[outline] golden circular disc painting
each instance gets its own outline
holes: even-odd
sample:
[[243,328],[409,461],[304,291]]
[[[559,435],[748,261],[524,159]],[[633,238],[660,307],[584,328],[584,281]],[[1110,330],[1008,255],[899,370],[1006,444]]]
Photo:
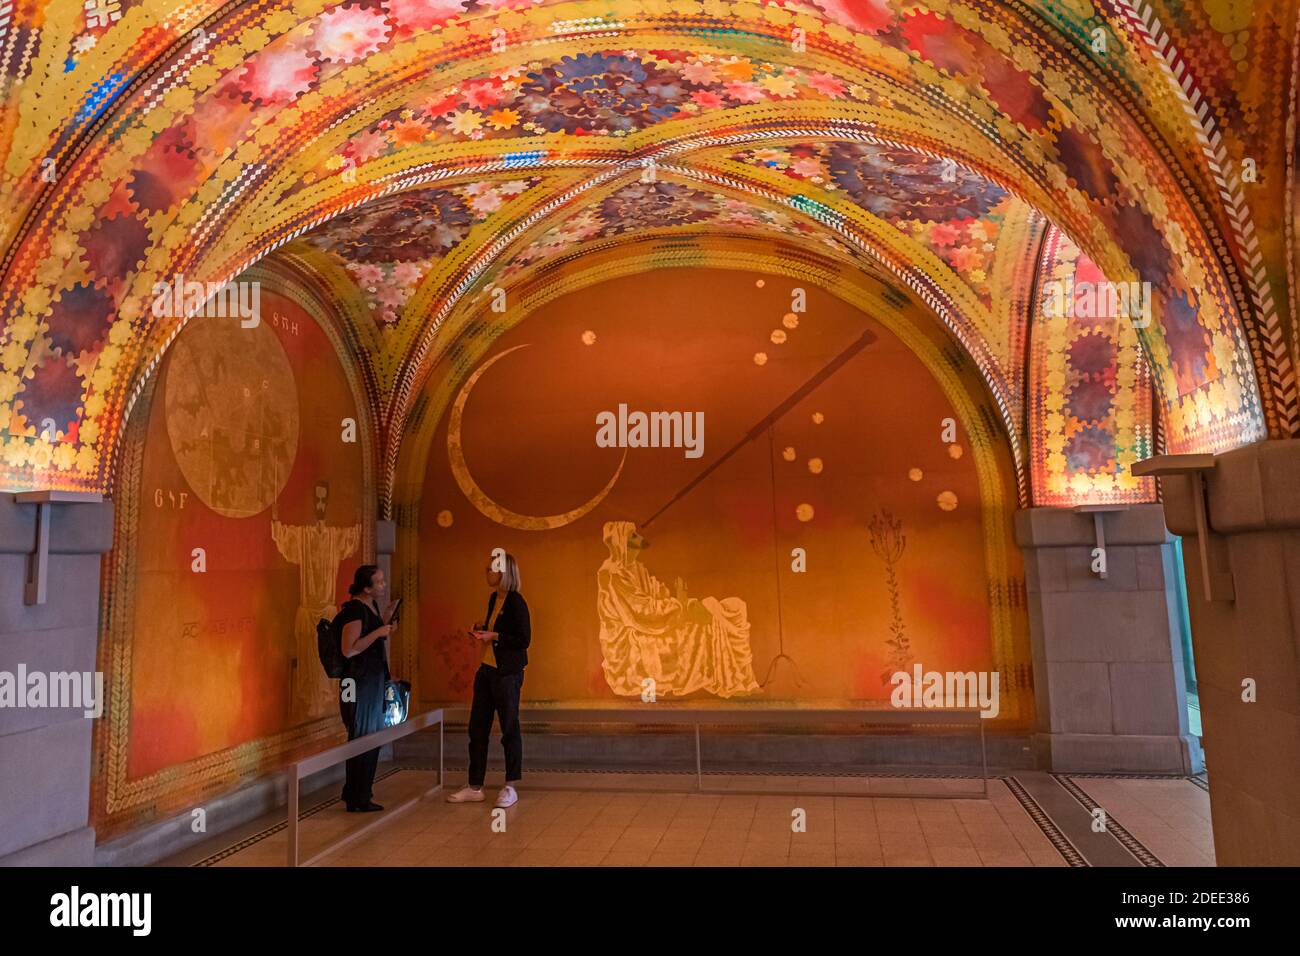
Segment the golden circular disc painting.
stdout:
[[294,374],[278,337],[266,323],[244,329],[237,320],[217,317],[193,319],[174,344],[165,386],[166,425],[173,454],[190,488],[207,506],[225,517],[249,517],[268,508],[287,482],[298,449],[299,411]]

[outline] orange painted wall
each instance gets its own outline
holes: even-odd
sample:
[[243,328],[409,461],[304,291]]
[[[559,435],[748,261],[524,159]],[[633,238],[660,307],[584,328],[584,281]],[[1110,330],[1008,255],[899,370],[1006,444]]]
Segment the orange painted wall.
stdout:
[[[870,327],[878,338],[775,424],[773,439],[760,435],[642,532],[652,544],[640,560],[669,589],[680,575],[692,597],[741,598],[747,605],[754,673],[762,688],[750,696],[771,699],[884,699],[891,609],[884,564],[872,548],[867,522],[882,508],[901,518],[907,545],[896,566],[902,618],[916,659],[930,670],[988,669],[992,663],[984,521],[1007,521],[1007,512],[985,516],[969,437],[959,427],[956,452],[940,440],[941,421],[955,412],[921,362],[882,326],[827,293],[808,287],[808,307],[793,329],[782,324],[791,302],[791,281],[727,271],[672,269],[606,283],[556,299],[492,344],[488,357],[525,343],[486,372],[468,399],[461,442],[474,480],[500,506],[534,516],[565,512],[597,493],[616,469],[622,451],[595,446],[596,414],[625,402],[633,410],[704,410],[705,455],[689,461],[680,449],[632,449],[614,490],[591,514],[555,531],[522,531],[500,526],[477,511],[456,484],[448,462],[446,415],[435,436],[420,512],[421,687],[426,700],[465,700],[477,659],[455,631],[481,616],[488,593],[482,573],[491,548],[502,547],[518,556],[535,634],[523,694],[533,700],[615,699],[602,669],[596,574],[609,553],[601,541],[604,522],[629,519],[642,524],[687,483]],[[807,572],[791,571],[791,550],[807,551]],[[943,492],[956,497],[954,511],[939,507]],[[783,648],[795,667],[772,663]],[[811,505],[812,519],[798,520],[799,505]],[[1004,509],[1014,508],[1014,493],[1007,489]]]
[[[289,713],[295,618],[299,605],[299,569],[281,556],[272,540],[270,507],[245,517],[227,517],[207,505],[179,467],[167,426],[168,377],[176,374],[174,346],[163,364],[149,413],[148,436],[138,496],[139,522],[135,540],[118,543],[137,550],[138,564],[134,602],[134,628],[130,682],[129,777],[137,778],[251,741],[267,740],[301,722]],[[365,497],[360,444],[342,444],[340,422],[358,412],[338,358],[328,339],[304,310],[285,298],[263,293],[262,318],[288,359],[299,425],[296,452],[276,505],[280,521],[293,526],[313,523],[316,481],[328,481],[327,525],[360,525]],[[360,547],[338,567],[336,594],[342,594],[362,556]],[[192,571],[192,548],[206,548],[207,573]],[[270,458],[253,453],[244,464],[255,471],[269,469]],[[230,372],[258,388],[257,375],[243,368]],[[299,663],[319,670],[315,658]],[[187,327],[177,344],[194,333]],[[251,353],[243,361],[255,366]]]

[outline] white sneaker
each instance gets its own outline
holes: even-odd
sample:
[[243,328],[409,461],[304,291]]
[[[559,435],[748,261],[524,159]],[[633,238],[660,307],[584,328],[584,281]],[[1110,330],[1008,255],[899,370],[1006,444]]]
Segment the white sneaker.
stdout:
[[514,805],[518,800],[518,794],[514,787],[508,784],[499,791],[495,806],[499,808],[507,808]]
[[446,800],[450,803],[473,802],[481,802],[485,800],[485,795],[482,788],[474,788],[470,786],[466,786],[455,792],[448,794]]

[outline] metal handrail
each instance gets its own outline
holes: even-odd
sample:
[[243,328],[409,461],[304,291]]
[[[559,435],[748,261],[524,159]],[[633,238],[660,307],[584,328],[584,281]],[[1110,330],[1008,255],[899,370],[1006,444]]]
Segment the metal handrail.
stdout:
[[329,845],[301,865],[309,865],[411,807],[443,786],[443,757],[445,737],[444,710],[439,708],[409,718],[401,723],[330,748],[287,765],[284,771],[288,787],[288,839],[287,862],[290,867],[297,867],[300,846],[299,821],[299,786],[303,778],[356,756],[437,724],[439,728],[438,776],[436,785],[425,792],[390,809],[379,818]]
[[[616,705],[600,703],[588,706],[524,705],[520,711],[520,722],[551,724],[680,724],[694,727],[696,792],[736,794],[782,794],[787,792],[775,789],[749,790],[737,788],[711,789],[704,785],[700,727],[731,725],[776,724],[814,726],[826,723],[844,723],[870,725],[941,725],[972,724],[978,726],[981,761],[981,791],[968,794],[957,791],[855,792],[800,789],[788,792],[811,795],[963,799],[968,798],[987,799],[989,774],[984,719],[979,708],[936,708],[768,707],[703,707],[677,702],[648,703],[630,701]],[[445,707],[444,712],[453,720],[462,719],[469,709],[461,707]]]

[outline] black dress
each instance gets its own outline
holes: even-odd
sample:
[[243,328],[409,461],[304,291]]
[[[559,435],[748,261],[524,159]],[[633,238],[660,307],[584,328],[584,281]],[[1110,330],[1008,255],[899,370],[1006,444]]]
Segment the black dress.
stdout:
[[[351,678],[355,683],[355,700],[347,700],[340,691],[340,712],[350,740],[376,732],[383,728],[383,699],[389,673],[385,651],[387,636],[375,641],[360,654],[347,659],[344,679]],[[379,756],[379,747],[347,760],[342,798],[348,806],[361,806],[371,802],[373,782]],[[340,610],[339,630],[354,620],[361,623],[361,638],[383,626],[383,618],[368,604],[355,598],[346,602]]]

